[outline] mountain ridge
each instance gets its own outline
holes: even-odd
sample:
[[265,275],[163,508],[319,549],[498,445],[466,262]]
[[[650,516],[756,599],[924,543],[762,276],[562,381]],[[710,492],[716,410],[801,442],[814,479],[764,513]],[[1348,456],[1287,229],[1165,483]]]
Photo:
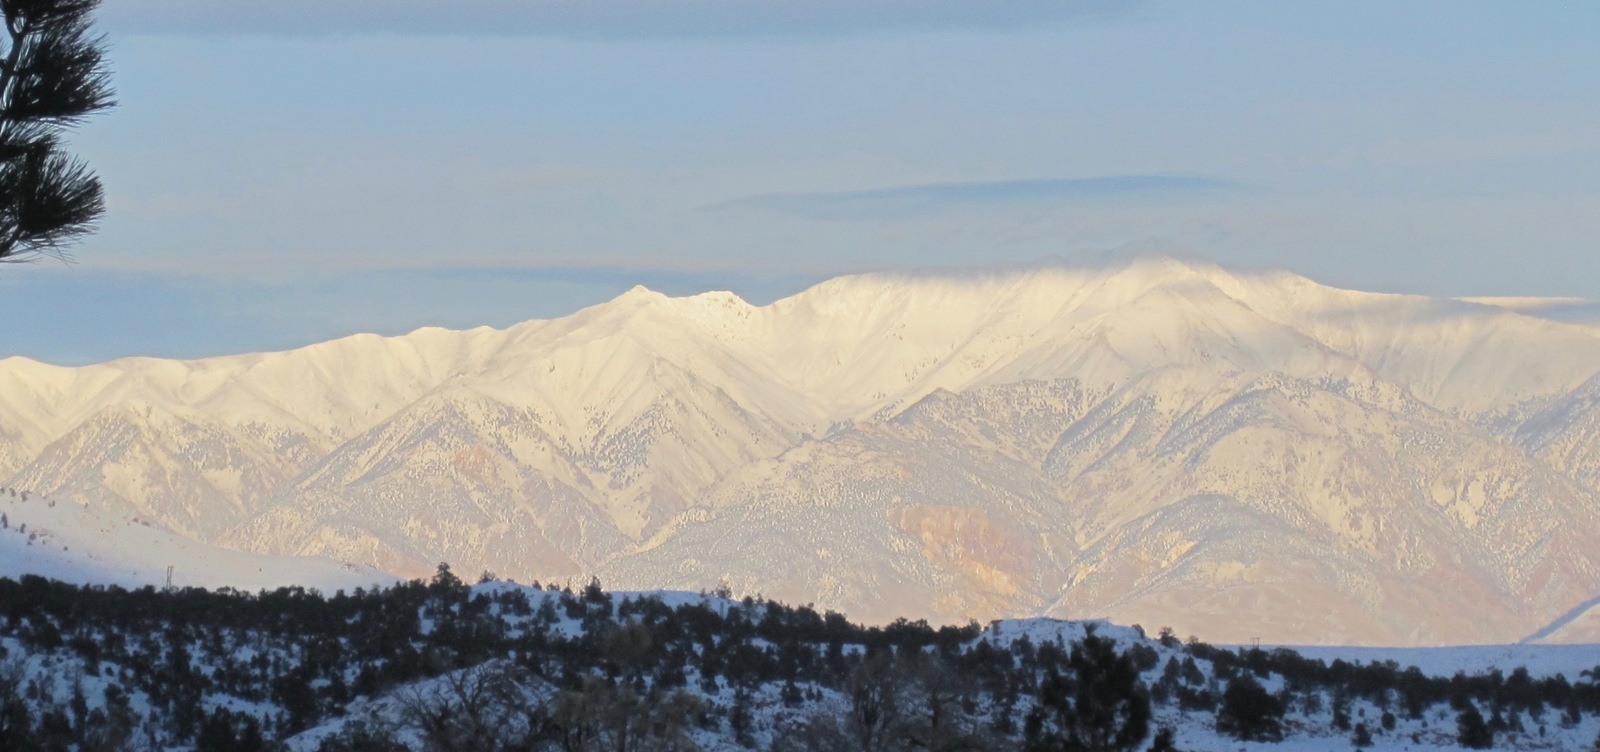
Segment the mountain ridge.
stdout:
[[[1600,377],[1600,331],[1476,302],[1336,290],[1287,272],[1233,272],[1211,264],[1155,258],[1089,268],[1058,265],[940,275],[885,273],[837,278],[761,307],[723,291],[673,298],[639,287],[563,318],[460,331],[425,328],[394,338],[358,335],[294,350],[182,361],[128,359],[70,369],[14,358],[0,360],[0,476],[9,485],[137,511],[198,540],[269,554],[326,555],[414,577],[442,560],[521,579],[603,576],[623,587],[700,589],[731,580],[743,588],[877,617],[985,618],[1036,614],[1159,619],[1216,640],[1423,642],[1515,639],[1600,592],[1600,540],[1580,530],[1600,509],[1600,434],[1589,406]],[[1268,614],[1253,625],[1230,625],[1222,610],[1267,599],[1311,603],[1293,585],[1328,596],[1340,628]],[[1484,612],[1477,624],[1450,624],[1449,607]],[[1460,584],[1456,600],[1429,591],[1437,577]],[[793,558],[774,564],[758,541]],[[836,539],[794,547],[825,529]]]

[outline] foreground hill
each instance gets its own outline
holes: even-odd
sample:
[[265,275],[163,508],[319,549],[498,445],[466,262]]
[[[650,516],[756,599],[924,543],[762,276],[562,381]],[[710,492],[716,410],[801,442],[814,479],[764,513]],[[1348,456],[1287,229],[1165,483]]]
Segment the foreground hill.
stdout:
[[469,588],[442,567],[432,581],[325,596],[295,588],[257,594],[80,588],[32,577],[0,583],[0,749],[191,750],[196,752],[470,750],[705,750],[998,752],[1017,749],[1212,750],[1456,750],[1464,747],[1554,750],[1589,748],[1600,730],[1600,649],[1567,646],[1398,650],[1324,649],[1311,656],[1287,649],[1224,649],[1104,623],[1030,619],[936,629],[902,620],[880,628],[855,625],[839,615],[765,601],[679,593],[606,593],[594,585],[579,592],[487,582]]
[[0,474],[8,484],[119,511],[199,542],[267,554],[324,556],[415,577],[442,560],[521,579],[601,578],[620,587],[702,589],[719,585],[839,609],[872,621],[915,615],[948,622],[1025,615],[1109,617],[1239,642],[1413,644],[1516,641],[1600,593],[1600,329],[1525,315],[1528,306],[1339,291],[1284,272],[1244,273],[1163,258],[1095,268],[1048,267],[950,275],[868,275],[836,279],[764,307],[722,292],[672,299],[641,288],[563,319],[460,332],[431,329],[396,338],[357,336],[287,352],[187,361],[132,359],[79,368],[0,360]]

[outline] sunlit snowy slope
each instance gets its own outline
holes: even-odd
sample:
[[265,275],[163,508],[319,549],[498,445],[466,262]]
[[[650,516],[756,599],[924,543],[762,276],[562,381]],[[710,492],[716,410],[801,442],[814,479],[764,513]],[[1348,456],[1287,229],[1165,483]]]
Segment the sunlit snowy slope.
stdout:
[[228,550],[175,535],[139,517],[121,517],[105,509],[49,497],[25,496],[8,488],[0,491],[0,577],[34,574],[71,583],[141,587],[147,585],[166,586],[169,566],[173,587],[233,588],[248,592],[288,586],[315,588],[331,595],[334,591],[393,584],[398,579],[369,568],[336,562],[323,557],[287,557]]
[[1152,258],[1119,265],[842,277],[760,308],[724,292],[673,299],[641,288],[563,319],[462,332],[428,329],[389,339],[364,334],[288,352],[183,361],[133,359],[67,369],[16,358],[0,361],[0,476],[6,484],[136,516],[199,542],[275,555],[319,555],[415,577],[439,563],[525,580],[600,577],[613,587],[702,589],[726,581],[736,590],[835,608],[867,620],[916,615],[945,620],[1039,614],[1167,625],[1217,641],[1395,644],[1517,641],[1600,593],[1600,328],[1537,316],[1536,301],[1465,301],[1340,291],[1285,272],[1239,273],[1199,263]]

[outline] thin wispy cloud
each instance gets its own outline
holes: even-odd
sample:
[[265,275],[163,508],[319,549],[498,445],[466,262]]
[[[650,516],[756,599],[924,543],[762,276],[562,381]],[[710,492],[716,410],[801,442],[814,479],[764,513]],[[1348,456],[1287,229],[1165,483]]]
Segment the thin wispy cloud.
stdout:
[[988,0],[809,0],[802,2],[771,0],[342,0],[124,0],[106,6],[102,17],[110,27],[129,33],[174,34],[249,34],[292,35],[384,33],[411,34],[523,35],[586,38],[665,38],[754,35],[831,35],[906,28],[1021,28],[1072,18],[1119,14],[1138,4],[1130,0],[1014,0],[999,3]]
[[711,211],[750,209],[794,215],[810,219],[843,220],[867,220],[899,217],[965,208],[1167,202],[1246,192],[1245,184],[1213,176],[1152,174],[1078,178],[956,182],[910,185],[858,191],[760,194],[708,206]]

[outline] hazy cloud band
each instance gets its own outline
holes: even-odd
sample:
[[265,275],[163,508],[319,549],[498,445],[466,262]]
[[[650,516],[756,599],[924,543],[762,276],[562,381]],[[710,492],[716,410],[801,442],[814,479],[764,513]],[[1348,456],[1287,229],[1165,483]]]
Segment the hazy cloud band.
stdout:
[[804,0],[403,0],[124,0],[106,5],[101,16],[110,28],[127,33],[199,35],[222,34],[300,35],[386,33],[407,34],[523,35],[584,38],[660,38],[792,34],[838,34],[902,28],[1005,28],[1024,27],[1074,17],[1115,14],[1134,4],[1125,0]]
[[1155,174],[1080,178],[958,182],[901,186],[881,189],[835,192],[761,194],[710,206],[711,210],[757,209],[817,219],[871,219],[910,215],[956,208],[1034,204],[1064,204],[1162,202],[1244,191],[1243,184],[1212,176]]

